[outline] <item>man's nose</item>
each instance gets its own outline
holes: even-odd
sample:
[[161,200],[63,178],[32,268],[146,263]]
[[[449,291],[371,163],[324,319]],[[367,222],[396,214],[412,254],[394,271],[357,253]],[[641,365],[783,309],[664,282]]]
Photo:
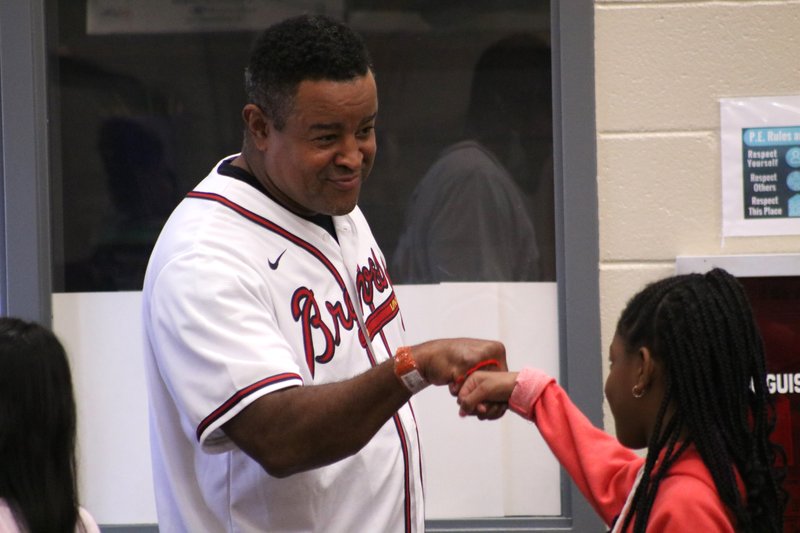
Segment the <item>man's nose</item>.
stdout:
[[339,151],[338,151],[335,163],[340,166],[355,170],[361,167],[363,162],[364,156],[363,148],[360,141],[353,136],[348,136],[343,141]]

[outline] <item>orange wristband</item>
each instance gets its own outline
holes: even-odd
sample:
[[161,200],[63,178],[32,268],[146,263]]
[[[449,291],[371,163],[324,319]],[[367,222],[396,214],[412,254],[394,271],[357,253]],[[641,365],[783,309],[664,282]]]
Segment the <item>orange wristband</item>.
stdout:
[[409,391],[413,394],[415,394],[425,388],[428,384],[420,372],[418,367],[411,353],[410,347],[402,346],[397,349],[395,356],[394,370],[395,374]]

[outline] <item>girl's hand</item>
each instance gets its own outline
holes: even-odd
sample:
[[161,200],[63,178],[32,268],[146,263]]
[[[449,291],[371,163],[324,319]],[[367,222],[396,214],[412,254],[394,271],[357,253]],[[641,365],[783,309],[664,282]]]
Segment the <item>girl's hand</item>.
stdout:
[[517,372],[489,371],[478,371],[471,374],[458,391],[459,416],[475,415],[480,419],[497,418],[498,405],[502,405],[502,415],[516,384]]

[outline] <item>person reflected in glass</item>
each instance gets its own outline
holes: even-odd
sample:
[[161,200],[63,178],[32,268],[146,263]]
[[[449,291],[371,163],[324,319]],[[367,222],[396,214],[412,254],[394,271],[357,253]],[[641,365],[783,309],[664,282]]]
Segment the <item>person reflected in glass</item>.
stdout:
[[69,365],[64,348],[54,334],[42,326],[16,318],[0,317],[0,530],[4,533],[100,533],[94,518],[79,504],[75,454],[76,432],[76,409]]
[[554,256],[552,174],[551,62],[549,46],[531,34],[514,34],[495,43],[483,52],[474,70],[463,139],[447,147],[425,174],[412,194],[405,224],[392,260],[392,270],[395,281],[403,283],[430,283],[452,281],[529,281],[554,280]]
[[169,132],[166,120],[153,118],[111,117],[103,122],[100,131],[98,147],[107,173],[109,194],[114,210],[102,228],[89,265],[93,290],[141,290],[146,268],[153,246],[164,223],[179,200],[177,177],[171,168],[166,146],[158,133],[159,129]]

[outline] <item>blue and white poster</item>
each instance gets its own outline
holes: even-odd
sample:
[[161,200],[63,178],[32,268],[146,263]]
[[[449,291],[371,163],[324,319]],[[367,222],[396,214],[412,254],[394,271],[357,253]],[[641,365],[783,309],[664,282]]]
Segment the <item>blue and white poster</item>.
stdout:
[[721,156],[723,207],[723,236],[800,235],[800,96],[782,96],[721,99],[720,103],[721,119]]

